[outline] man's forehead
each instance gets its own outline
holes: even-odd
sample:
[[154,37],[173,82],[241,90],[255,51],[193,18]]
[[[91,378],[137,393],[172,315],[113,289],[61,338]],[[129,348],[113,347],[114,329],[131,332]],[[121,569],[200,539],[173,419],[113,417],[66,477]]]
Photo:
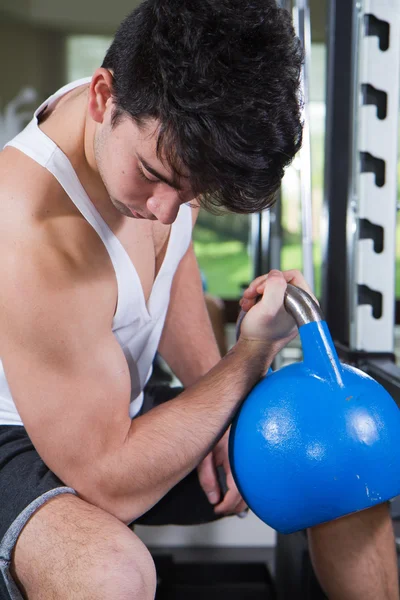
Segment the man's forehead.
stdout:
[[[143,118],[136,120],[126,117],[127,122],[131,125],[125,125],[126,129],[130,128],[126,133],[127,136],[131,135],[133,127],[135,131],[136,155],[143,164],[151,167],[150,172],[154,171],[178,185],[182,188],[190,185],[190,175],[188,171],[170,147],[159,143],[161,128],[161,122],[157,119],[150,117]],[[119,125],[123,127],[125,119]]]

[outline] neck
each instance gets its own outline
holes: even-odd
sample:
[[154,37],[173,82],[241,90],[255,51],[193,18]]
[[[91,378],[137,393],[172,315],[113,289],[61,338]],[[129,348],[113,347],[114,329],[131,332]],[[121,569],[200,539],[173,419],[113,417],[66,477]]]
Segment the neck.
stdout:
[[47,117],[40,125],[43,132],[53,140],[68,158],[77,175],[79,180],[93,204],[106,222],[115,231],[121,224],[124,219],[112,205],[99,173],[94,153],[94,141],[96,130],[96,123],[88,116],[88,86],[83,86],[70,92],[60,99]]
[[95,156],[94,145],[96,130],[96,123],[89,117],[87,109],[87,102],[85,102],[84,111],[85,118],[84,119],[81,139],[82,159],[78,175],[88,194],[94,204],[101,206],[105,206],[110,204],[109,196],[101,178]]
[[108,193],[101,178],[97,164],[94,149],[94,145],[96,130],[96,123],[90,118],[87,107],[88,99],[86,91],[70,101],[70,106],[64,108],[69,113],[63,115],[65,123],[75,123],[73,129],[68,128],[67,136],[70,141],[63,150],[68,157],[81,183],[90,199],[107,224],[113,228],[117,227],[123,218],[116,210],[110,201]]

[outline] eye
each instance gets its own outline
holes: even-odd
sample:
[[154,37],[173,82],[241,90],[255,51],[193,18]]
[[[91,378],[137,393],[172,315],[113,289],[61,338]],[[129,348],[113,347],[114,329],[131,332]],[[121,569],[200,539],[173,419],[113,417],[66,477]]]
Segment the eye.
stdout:
[[145,175],[145,174],[141,166],[138,163],[138,169],[140,177],[147,182],[152,183],[158,183],[161,181],[158,179],[151,179]]

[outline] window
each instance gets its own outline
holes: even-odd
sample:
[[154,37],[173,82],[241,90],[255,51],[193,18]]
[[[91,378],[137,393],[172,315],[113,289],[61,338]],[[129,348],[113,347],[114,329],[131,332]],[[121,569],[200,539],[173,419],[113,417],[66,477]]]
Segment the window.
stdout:
[[66,68],[68,82],[74,81],[81,78],[91,76],[96,69],[100,67],[109,46],[113,38],[107,36],[87,35],[73,35],[68,38],[67,43],[67,70]]

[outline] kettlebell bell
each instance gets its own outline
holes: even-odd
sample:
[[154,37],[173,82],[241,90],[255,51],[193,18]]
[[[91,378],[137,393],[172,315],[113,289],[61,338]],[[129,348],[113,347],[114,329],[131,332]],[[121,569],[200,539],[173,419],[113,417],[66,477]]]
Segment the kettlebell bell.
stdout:
[[298,327],[303,351],[303,362],[292,364],[274,372],[270,372],[252,390],[235,416],[230,433],[229,448],[232,472],[238,489],[251,510],[263,521],[281,533],[287,534],[333,520],[343,516],[384,502],[400,494],[400,412],[395,402],[383,387],[359,369],[340,363],[329,330],[319,307],[308,293],[288,283],[284,304],[286,311],[293,317]]

